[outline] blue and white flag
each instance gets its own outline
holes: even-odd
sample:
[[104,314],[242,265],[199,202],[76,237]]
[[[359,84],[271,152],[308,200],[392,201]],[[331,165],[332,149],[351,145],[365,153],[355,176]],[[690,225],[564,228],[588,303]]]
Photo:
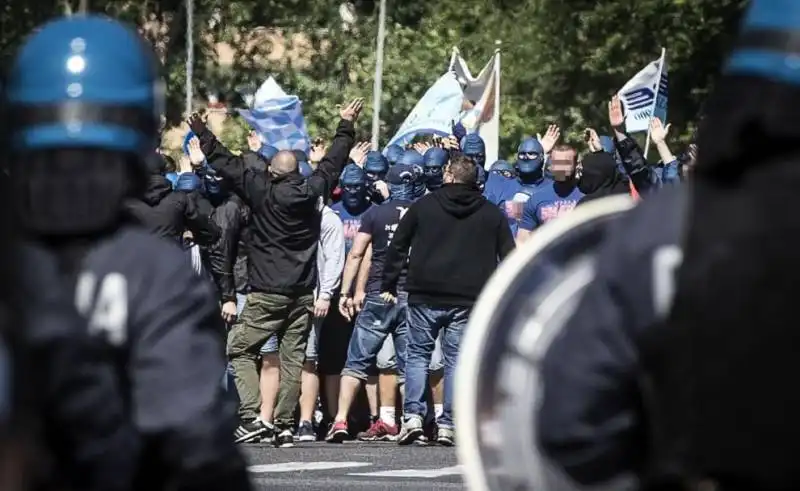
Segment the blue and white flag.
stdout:
[[301,150],[307,153],[311,150],[307,130],[302,110],[302,103],[297,96],[287,95],[282,91],[271,76],[261,87],[254,97],[254,106],[250,109],[239,109],[238,112],[259,135],[263,143],[270,145],[280,150]]
[[410,142],[417,134],[434,134],[442,136],[447,136],[451,133],[453,121],[458,121],[463,102],[463,92],[454,73],[448,72],[438,79],[428,90],[420,100],[387,145],[396,144],[404,146]]
[[650,63],[627,82],[618,93],[622,102],[625,113],[626,132],[631,133],[648,131],[651,118],[656,116],[666,125],[668,96],[668,72],[665,56],[662,51],[662,57]]

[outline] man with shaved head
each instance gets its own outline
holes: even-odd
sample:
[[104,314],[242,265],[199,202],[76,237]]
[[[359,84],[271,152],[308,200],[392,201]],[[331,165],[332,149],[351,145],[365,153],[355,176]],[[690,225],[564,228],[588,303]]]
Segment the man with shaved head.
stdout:
[[[299,400],[301,374],[306,346],[312,323],[313,293],[317,283],[316,257],[321,225],[321,215],[317,205],[320,197],[327,200],[345,165],[354,142],[354,123],[363,108],[363,99],[356,99],[340,111],[341,119],[331,146],[313,174],[306,178],[298,172],[298,160],[292,151],[280,151],[272,158],[268,173],[259,173],[247,167],[241,158],[230,153],[208,129],[199,116],[194,115],[188,120],[192,131],[198,136],[210,166],[231,182],[234,190],[252,210],[249,275],[250,292],[240,319],[229,334],[228,352],[240,398],[240,424],[235,433],[237,442],[251,442],[274,436],[275,446],[293,447],[294,410]],[[271,336],[277,334],[280,341],[281,386],[274,417],[274,424],[259,419],[260,399],[257,365],[260,349]]]

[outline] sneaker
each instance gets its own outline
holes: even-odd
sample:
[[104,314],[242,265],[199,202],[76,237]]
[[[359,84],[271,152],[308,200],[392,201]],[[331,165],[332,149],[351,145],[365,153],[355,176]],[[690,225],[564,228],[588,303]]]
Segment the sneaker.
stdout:
[[272,432],[272,428],[263,422],[259,417],[249,422],[242,422],[237,428],[234,433],[235,443],[251,443],[258,442],[264,436]]
[[301,421],[298,427],[298,432],[295,437],[297,441],[304,442],[312,442],[316,441],[316,434],[313,427],[312,423],[309,421]]
[[423,434],[418,437],[414,444],[421,446],[428,446],[432,442],[437,440],[437,427],[435,419],[431,419],[426,422],[423,427]]
[[395,441],[399,431],[396,425],[390,425],[379,419],[372,424],[368,430],[357,435],[357,439],[361,441]]
[[438,430],[436,440],[440,445],[444,446],[451,447],[455,445],[455,436],[453,428],[447,428],[439,427]]
[[423,426],[423,422],[421,417],[415,415],[407,416],[397,437],[397,441],[399,445],[408,445],[414,442],[424,433]]
[[294,436],[291,430],[286,429],[280,432],[275,438],[274,443],[275,447],[282,448],[290,448],[294,446]]
[[347,422],[343,421],[333,422],[325,438],[326,442],[331,443],[343,443],[343,441],[349,437],[349,434]]

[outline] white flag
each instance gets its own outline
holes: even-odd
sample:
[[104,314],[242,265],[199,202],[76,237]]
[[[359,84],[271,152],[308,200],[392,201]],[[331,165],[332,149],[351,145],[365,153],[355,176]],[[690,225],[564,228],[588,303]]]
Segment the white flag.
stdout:
[[650,63],[627,82],[618,92],[625,112],[626,131],[630,133],[648,131],[650,119],[657,116],[666,124],[668,93],[668,72],[664,55],[663,57]]

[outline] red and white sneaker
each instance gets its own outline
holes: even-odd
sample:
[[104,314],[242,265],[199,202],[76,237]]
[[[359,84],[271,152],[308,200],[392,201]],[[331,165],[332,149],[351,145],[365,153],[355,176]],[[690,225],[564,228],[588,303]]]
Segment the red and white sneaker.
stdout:
[[368,430],[357,435],[357,439],[361,441],[396,441],[399,430],[396,425],[390,425],[379,419],[370,426]]
[[349,436],[348,426],[346,421],[339,421],[333,423],[330,428],[325,438],[326,442],[331,443],[343,443]]

